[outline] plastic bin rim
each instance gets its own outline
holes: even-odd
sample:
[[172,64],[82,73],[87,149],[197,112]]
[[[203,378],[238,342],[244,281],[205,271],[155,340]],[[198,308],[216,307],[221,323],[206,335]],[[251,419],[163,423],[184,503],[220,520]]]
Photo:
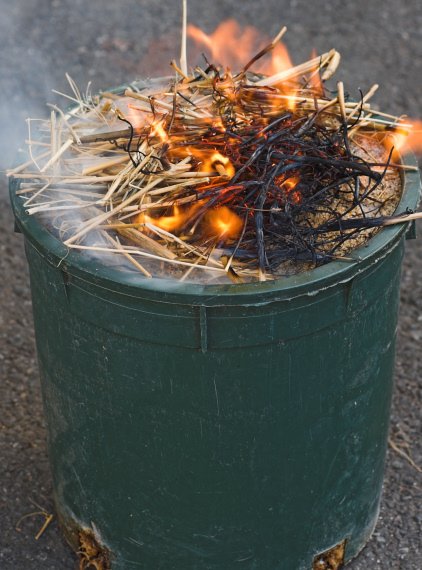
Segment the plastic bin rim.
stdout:
[[[18,178],[10,181],[10,198],[17,226],[31,244],[46,261],[70,275],[95,286],[122,294],[138,297],[153,297],[162,302],[173,302],[205,305],[246,303],[257,304],[278,299],[289,299],[303,295],[315,295],[319,291],[339,283],[348,281],[385,256],[396,245],[409,224],[400,224],[387,227],[381,230],[363,246],[356,249],[348,256],[355,261],[335,261],[299,274],[271,281],[240,284],[199,284],[159,278],[148,278],[103,265],[76,250],[69,249],[57,238],[50,233],[35,216],[27,214],[15,191],[20,182]],[[415,209],[419,202],[421,183],[418,170],[404,170],[402,175],[403,187],[402,197],[397,208],[398,212]],[[402,157],[403,164],[417,167],[417,160],[411,152]]]

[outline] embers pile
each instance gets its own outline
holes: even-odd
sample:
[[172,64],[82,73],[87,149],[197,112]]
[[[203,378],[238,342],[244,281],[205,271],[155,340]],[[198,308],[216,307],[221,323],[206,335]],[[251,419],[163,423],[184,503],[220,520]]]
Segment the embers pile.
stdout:
[[[229,276],[234,281],[263,280],[298,271],[341,257],[368,238],[368,228],[384,224],[395,209],[401,194],[398,158],[393,149],[395,132],[404,140],[413,126],[385,114],[374,115],[368,102],[376,86],[358,102],[347,102],[341,82],[334,97],[327,94],[325,86],[341,59],[335,49],[294,68],[279,62],[280,71],[270,76],[252,71],[262,57],[275,49],[284,30],[237,74],[208,62],[188,73],[182,49],[181,67],[172,62],[176,78],[133,84],[119,92],[82,96],[70,79],[76,107],[66,114],[54,110],[49,123],[41,126],[36,139],[30,137],[31,160],[11,173],[22,179],[20,190],[29,214],[48,214],[49,221],[69,248],[124,255],[143,275],[199,280],[203,274],[209,282]],[[36,146],[45,150],[37,157],[33,156]]]

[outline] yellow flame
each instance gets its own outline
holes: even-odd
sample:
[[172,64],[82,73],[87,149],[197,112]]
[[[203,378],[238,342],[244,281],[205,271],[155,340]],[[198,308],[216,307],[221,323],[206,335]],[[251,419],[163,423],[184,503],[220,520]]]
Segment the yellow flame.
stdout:
[[168,135],[164,128],[164,122],[165,121],[161,120],[156,122],[151,125],[151,130],[150,132],[151,136],[156,136],[164,143],[168,142]]
[[210,234],[217,235],[222,239],[237,238],[242,231],[243,223],[242,219],[229,208],[226,206],[222,206],[209,211],[206,217],[206,221],[209,228]]
[[208,159],[204,161],[203,167],[205,172],[213,172],[217,171],[219,174],[228,178],[232,178],[235,173],[235,169],[229,158],[225,156],[218,152],[214,152]]
[[422,121],[412,120],[407,119],[401,125],[399,122],[393,130],[386,132],[383,141],[384,146],[389,153],[392,147],[394,147],[393,158],[395,160],[399,159],[399,155],[407,152],[412,151],[418,154],[422,154]]

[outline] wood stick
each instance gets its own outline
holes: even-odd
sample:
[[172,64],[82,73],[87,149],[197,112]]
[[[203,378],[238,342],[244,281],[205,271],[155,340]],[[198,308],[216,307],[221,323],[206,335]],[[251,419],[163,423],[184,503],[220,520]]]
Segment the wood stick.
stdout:
[[[280,99],[285,100],[294,100],[294,101],[310,103],[314,106],[315,102],[319,105],[332,105],[339,102],[337,97],[331,100],[319,98],[316,99],[311,97],[292,94],[293,95],[284,95],[280,93],[270,93],[269,95],[271,99],[275,99],[276,100]],[[354,109],[357,103],[353,102],[345,102],[345,108],[350,108]],[[363,108],[368,110],[370,109],[370,105],[364,105]],[[260,104],[262,103],[260,100]]]
[[152,278],[151,273],[144,268],[132,255],[125,251],[123,247],[117,239],[115,240],[110,236],[106,232],[105,235],[109,242],[114,245],[121,254],[125,257],[140,271],[148,278]]
[[340,53],[335,50],[333,50],[328,54],[332,54],[329,60],[329,61],[328,65],[324,71],[321,76],[321,81],[326,81],[332,77],[336,71],[339,65],[341,60],[341,56]]
[[383,226],[387,226],[399,224],[421,219],[422,219],[422,212],[417,212],[415,213],[409,214],[405,216],[401,216],[393,217],[386,219],[382,225]]
[[[33,165],[34,163],[33,159],[32,158],[15,168],[7,171],[6,174],[7,177],[15,176],[16,174],[20,173],[24,170],[29,166]],[[36,160],[40,160],[46,157],[50,154],[50,150],[47,151],[41,154],[36,157]]]
[[[129,138],[131,133],[130,128],[125,129],[96,133],[88,135],[83,135],[79,137],[82,144],[88,144],[96,142],[108,141],[112,140],[116,140],[120,138]],[[144,130],[140,129],[134,129],[134,135],[139,135]]]
[[73,139],[68,139],[61,147],[51,158],[40,170],[41,174],[47,171],[51,166],[55,164],[60,157],[71,147],[73,143]]
[[[54,187],[49,184],[45,184],[42,188],[43,192],[45,190],[56,193],[61,194],[63,193],[78,196],[96,198],[101,198],[102,194],[99,192],[92,192],[85,190],[78,190],[79,187],[74,188],[60,188]],[[37,188],[33,187],[31,188],[22,189],[16,192],[16,195],[22,195],[27,194],[31,191],[36,193]],[[29,202],[25,202],[25,206],[26,204]]]
[[178,265],[190,267],[195,267],[207,270],[224,274],[226,270],[222,267],[220,268],[200,265],[196,265],[192,263],[175,259],[170,259],[164,258],[139,250],[132,248],[126,248],[122,250],[111,249],[99,246],[87,246],[81,245],[69,244],[68,247],[73,249],[110,252],[115,253],[121,253],[124,251],[129,253],[133,255],[138,255],[165,262]]
[[50,114],[50,141],[51,155],[51,159],[53,159],[57,152],[60,147],[57,140],[58,131],[56,123],[56,115],[53,109]]
[[161,257],[168,259],[176,259],[177,255],[173,253],[170,249],[163,246],[156,241],[142,233],[139,229],[131,228],[117,228],[118,233],[130,241],[151,252]]
[[73,137],[75,142],[78,144],[82,143],[81,142],[77,133],[70,123],[69,122],[69,117],[57,106],[53,104],[48,103],[47,106],[48,106],[61,115],[62,118]]
[[35,540],[39,540],[40,538],[43,534],[52,521],[55,515],[51,514],[43,513],[45,515],[45,519],[40,529],[37,533],[35,537]]
[[50,206],[48,203],[48,207],[44,207],[41,205],[32,207],[27,210],[28,215],[33,215],[42,212],[46,213],[63,211],[70,210],[74,210],[74,211],[87,209],[95,205],[95,202],[90,202],[90,203],[78,205],[73,205],[75,204],[64,206]]
[[49,187],[49,183],[48,182],[45,184],[37,191],[30,197],[25,201],[24,205],[25,209],[32,200],[33,200],[41,194]]
[[207,256],[199,252],[197,248],[185,242],[173,234],[165,230],[154,225],[150,222],[145,222],[145,226],[152,231],[162,236],[166,237],[175,242],[185,249],[194,254],[200,259],[210,262],[219,267],[222,266],[218,262],[214,260],[210,260]]
[[[125,96],[140,100],[151,104],[151,97],[147,96],[142,93],[136,92],[128,88],[125,91]],[[163,108],[169,111],[173,111],[173,105],[171,104],[152,97],[153,102],[154,106],[158,106]]]
[[[399,123],[396,122],[383,119],[379,119],[375,117],[365,115],[358,120],[363,121],[368,121],[368,122],[380,125],[391,126],[395,126],[401,128],[407,129],[411,129],[413,127],[411,124]],[[374,114],[378,114],[378,112],[374,110]]]
[[347,118],[349,120],[353,118],[360,109],[362,109],[362,104],[366,103],[375,93],[378,90],[379,86],[378,84],[374,84],[362,99],[360,103],[356,104],[355,108],[349,114]]
[[170,63],[171,67],[180,75],[186,80],[189,80],[189,76],[183,72],[181,68],[176,64],[175,60],[172,60]]
[[180,65],[182,72],[183,76],[186,77],[188,72],[187,61],[187,52],[186,48],[187,44],[187,0],[183,0],[182,7],[183,14],[182,17],[182,37],[181,46]]
[[[169,111],[173,112],[173,103],[168,103],[159,99],[145,95],[142,93],[135,92],[130,89],[126,89],[125,96],[140,100],[154,105],[154,107],[160,107]],[[184,110],[184,114],[196,118],[201,117],[201,115],[192,109],[186,108]],[[178,88],[183,87],[183,85],[179,85]],[[177,114],[180,116],[180,113]]]
[[341,81],[337,83],[338,97],[341,115],[344,123],[346,123],[347,119],[347,116],[345,107],[344,90],[344,86],[342,81]]
[[[128,161],[128,155],[125,153],[124,155],[117,158],[105,161],[82,170],[82,175],[85,176],[90,175],[97,172],[105,170],[113,166],[121,164]],[[131,164],[130,162],[127,164]]]
[[[102,200],[103,203],[106,203],[111,197],[117,188],[120,186],[120,191],[127,187],[131,180],[137,176],[137,175],[150,159],[153,153],[150,153],[140,162],[136,168],[129,162],[126,166],[114,180],[109,189],[107,193]],[[124,177],[126,177],[126,181],[123,181]]]
[[125,206],[132,204],[134,201],[139,199],[143,194],[147,192],[159,183],[160,179],[156,179],[151,181],[143,188],[123,201],[112,210],[99,215],[85,225],[75,234],[64,243],[69,246],[100,224],[105,222],[111,217],[123,210]]
[[422,467],[421,467],[413,460],[411,456],[395,443],[392,438],[388,438],[388,442],[391,448],[397,453],[407,460],[411,466],[415,468],[419,473],[422,473]]
[[50,142],[34,141],[28,140],[30,139],[25,139],[25,144],[29,146],[29,145],[36,146],[41,146],[50,148],[51,146]]
[[255,85],[262,86],[271,86],[278,83],[289,80],[319,68],[321,60],[325,59],[331,54],[332,58],[336,52],[334,49],[329,52],[325,53],[299,65],[283,71],[269,77],[267,77],[255,83]]

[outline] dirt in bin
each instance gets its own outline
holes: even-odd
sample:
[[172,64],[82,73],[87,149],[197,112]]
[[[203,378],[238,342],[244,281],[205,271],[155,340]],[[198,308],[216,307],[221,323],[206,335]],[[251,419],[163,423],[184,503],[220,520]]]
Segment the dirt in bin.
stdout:
[[[367,200],[359,207],[355,207],[344,219],[366,216],[370,217],[379,216],[389,216],[394,214],[402,194],[402,182],[400,172],[395,169],[389,169],[385,173],[381,182],[371,195],[371,201]],[[352,152],[358,157],[369,163],[374,162],[382,163],[386,161],[387,155],[384,147],[371,137],[363,135],[355,138],[352,144]],[[344,235],[354,235],[341,244],[336,252],[339,257],[343,256],[347,257],[355,249],[365,245],[381,228],[373,228],[356,232],[352,230],[344,231]],[[316,214],[312,215],[308,213],[306,218],[313,227],[323,225],[329,215]],[[350,208],[350,196],[347,201],[339,199],[333,206],[340,214]],[[363,175],[360,179],[361,186],[360,191],[362,195],[366,192],[369,182]],[[299,270],[312,269],[315,265],[302,263]],[[291,263],[290,268],[291,273],[298,272],[298,264]],[[334,239],[338,237],[335,232],[333,234],[327,233],[325,237],[329,244],[331,236]],[[383,168],[377,168],[382,173]],[[370,211],[376,209],[376,214]]]
[[[0,490],[0,570],[75,570],[78,562],[62,538],[54,521],[38,541],[33,540],[43,523],[42,517],[29,517],[22,522],[18,533],[14,527],[22,515],[38,510],[31,501],[35,501],[48,512],[54,512],[51,497],[51,477],[48,464],[34,344],[29,285],[21,237],[13,234],[13,222],[8,206],[6,181],[2,177],[0,185]],[[153,8],[148,0],[127,0],[103,3],[59,0],[50,2],[36,0],[23,6],[6,0],[0,0],[1,15],[0,28],[5,43],[0,64],[3,101],[7,98],[14,101],[14,112],[6,115],[13,124],[35,114],[28,107],[29,100],[43,111],[50,87],[64,86],[63,74],[66,70],[81,83],[92,77],[97,89],[124,82],[129,73],[140,74],[138,47],[144,51],[152,35],[171,34],[179,15],[178,3],[159,3]],[[422,11],[419,0],[402,3],[391,0],[345,2],[337,0],[309,2],[302,0],[287,2],[268,0],[264,3],[253,0],[233,0],[204,3],[197,0],[190,0],[192,20],[211,31],[221,19],[236,16],[244,23],[254,22],[256,26],[275,33],[279,22],[288,24],[292,51],[310,57],[304,47],[314,42],[318,49],[334,46],[342,52],[344,75],[349,86],[369,87],[375,81],[382,85],[378,99],[383,108],[395,113],[420,114],[420,82],[422,51],[419,32],[422,22]],[[358,558],[345,568],[352,570],[420,570],[422,566],[422,476],[406,458],[389,447],[380,518],[372,539]],[[391,428],[391,439],[421,467],[422,463],[422,382],[422,286],[421,223],[418,241],[408,242],[403,274],[396,365],[396,381]],[[12,161],[11,142],[6,140],[0,159]],[[9,26],[12,13],[17,17],[16,26]],[[168,54],[174,55],[174,45],[170,40]],[[46,21],[52,24],[46,32]],[[45,85],[36,82],[41,78]]]

